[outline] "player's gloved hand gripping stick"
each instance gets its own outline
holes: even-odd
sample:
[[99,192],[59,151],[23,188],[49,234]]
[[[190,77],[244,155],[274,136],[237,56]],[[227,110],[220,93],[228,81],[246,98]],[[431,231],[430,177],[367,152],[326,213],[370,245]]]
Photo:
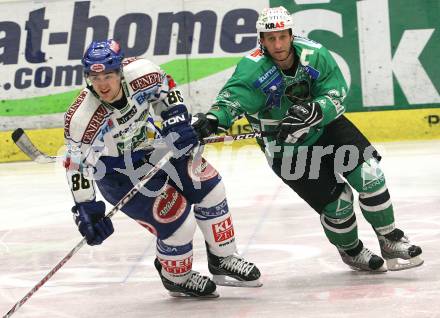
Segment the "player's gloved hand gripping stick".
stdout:
[[[29,158],[38,163],[53,163],[60,159],[64,157],[60,156],[52,156],[45,153],[36,147],[22,128],[17,128],[12,134],[12,138],[15,144],[19,147],[22,152],[26,154]],[[268,136],[275,133],[270,134],[263,132],[253,132],[251,133],[247,133],[231,135],[214,136],[203,138],[200,142],[202,144],[206,144],[222,142],[229,142]]]

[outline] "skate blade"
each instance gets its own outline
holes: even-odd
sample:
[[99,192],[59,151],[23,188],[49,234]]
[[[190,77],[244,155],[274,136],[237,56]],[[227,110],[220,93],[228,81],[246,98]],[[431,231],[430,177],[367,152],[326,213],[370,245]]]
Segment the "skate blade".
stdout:
[[356,271],[363,272],[367,272],[375,274],[378,274],[387,272],[388,269],[386,265],[384,263],[381,267],[375,270],[371,269],[366,269],[360,268],[350,265],[348,266],[352,269]]
[[260,287],[263,285],[260,281],[259,279],[252,281],[240,281],[225,275],[213,275],[213,279],[212,279],[216,285],[231,287]]
[[206,295],[202,296],[198,296],[187,294],[180,292],[172,292],[170,291],[168,292],[171,297],[179,298],[196,299],[209,299],[218,298],[219,296],[219,295],[215,290],[213,293]]
[[390,259],[386,259],[387,265],[389,270],[392,271],[396,271],[408,269],[420,266],[424,263],[424,260],[419,256],[417,256],[407,260],[399,258]]

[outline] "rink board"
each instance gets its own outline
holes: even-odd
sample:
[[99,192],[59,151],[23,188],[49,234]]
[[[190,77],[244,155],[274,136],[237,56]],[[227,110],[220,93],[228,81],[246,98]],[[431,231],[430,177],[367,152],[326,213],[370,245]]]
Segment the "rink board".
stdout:
[[[440,109],[423,109],[399,111],[388,111],[366,112],[346,113],[347,117],[373,142],[377,142],[407,140],[419,140],[440,139]],[[63,128],[50,128],[52,129],[28,130],[26,131],[38,148],[47,153],[53,155],[53,154],[62,153],[63,141]],[[29,160],[17,147],[13,142],[11,138],[11,131],[0,132],[0,162],[8,162],[25,160]],[[232,134],[249,132],[252,130],[246,120],[242,119],[235,124],[231,130]],[[246,140],[233,143],[237,146],[246,145],[254,142]],[[220,147],[220,144],[216,144],[215,147]]]

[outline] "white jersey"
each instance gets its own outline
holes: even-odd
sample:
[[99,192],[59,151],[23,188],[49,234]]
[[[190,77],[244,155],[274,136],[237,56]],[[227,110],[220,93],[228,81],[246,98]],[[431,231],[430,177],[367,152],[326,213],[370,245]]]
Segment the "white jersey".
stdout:
[[94,182],[85,178],[90,176],[90,171],[94,171],[98,164],[100,156],[113,157],[120,157],[126,150],[149,149],[154,138],[160,137],[160,131],[154,124],[150,111],[150,105],[154,110],[155,114],[159,115],[162,111],[183,103],[180,92],[176,90],[174,81],[160,67],[145,59],[135,58],[127,58],[122,61],[123,77],[122,84],[128,103],[123,109],[117,109],[99,100],[98,96],[88,88],[83,89],[67,111],[65,115],[64,126],[64,133],[67,150],[64,164],[67,170],[67,178],[76,203],[95,200],[95,189]]

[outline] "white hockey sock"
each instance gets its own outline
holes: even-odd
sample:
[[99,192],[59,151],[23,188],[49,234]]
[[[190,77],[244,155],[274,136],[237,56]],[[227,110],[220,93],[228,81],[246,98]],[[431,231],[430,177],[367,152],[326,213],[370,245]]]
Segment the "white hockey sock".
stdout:
[[188,279],[191,273],[193,258],[193,251],[192,240],[194,235],[196,224],[193,215],[190,213],[185,221],[171,236],[164,240],[157,239],[156,251],[156,255],[162,266],[161,272],[164,277],[175,283],[183,283]]
[[228,208],[223,182],[221,181],[211,192],[206,195],[202,201],[194,206],[194,211],[197,223],[202,232],[211,252],[217,256],[225,257],[231,255],[236,252],[236,246],[234,232],[231,215]]
[[[166,278],[171,281],[178,284],[184,283],[189,277],[191,273],[192,268],[193,256],[192,247],[191,250],[186,253],[181,254],[177,255],[168,255],[160,253],[158,248],[156,255],[162,266],[161,274]],[[182,248],[180,247],[172,247],[175,248]]]

